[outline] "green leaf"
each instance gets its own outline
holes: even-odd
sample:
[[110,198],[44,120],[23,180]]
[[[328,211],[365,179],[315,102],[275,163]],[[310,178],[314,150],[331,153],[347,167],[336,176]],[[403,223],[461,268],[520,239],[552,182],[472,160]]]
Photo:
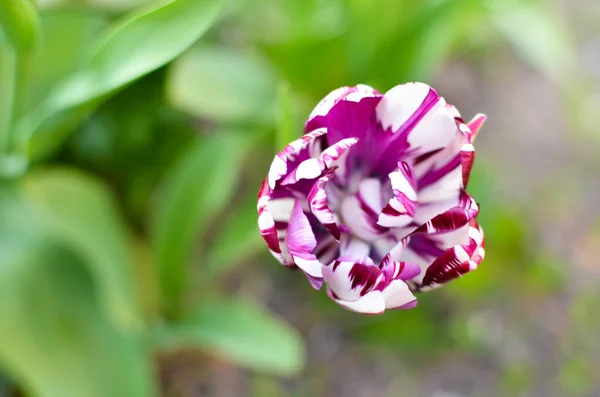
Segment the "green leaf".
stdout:
[[262,123],[272,121],[275,113],[276,84],[273,76],[274,72],[262,61],[245,54],[221,48],[204,48],[198,47],[191,50],[175,62],[170,70],[167,82],[167,97],[174,105],[195,116],[222,122],[241,122],[246,121]]
[[100,10],[114,13],[126,11],[138,7],[146,5],[152,1],[150,0],[36,0],[40,9],[47,8],[66,8],[75,6],[78,7],[84,7],[88,9],[94,8]]
[[256,204],[257,206],[256,194],[252,194],[245,201],[228,213],[224,223],[219,229],[215,239],[210,244],[203,270],[213,275],[223,272],[244,261],[247,261],[260,252],[264,247],[264,243],[257,228],[257,221]]
[[57,83],[76,71],[85,61],[90,51],[89,47],[108,23],[108,18],[102,13],[91,10],[55,10],[51,12],[40,12],[42,30],[44,37],[44,44],[40,51],[23,56],[20,65],[24,83],[21,88],[25,92],[21,93],[23,103],[17,117],[22,116],[24,112],[39,104],[50,92]]
[[168,307],[174,310],[186,280],[189,257],[196,240],[202,237],[211,222],[228,204],[235,191],[238,178],[241,172],[245,155],[253,139],[246,134],[228,131],[218,131],[212,136],[198,141],[184,153],[167,177],[163,200],[157,209],[153,226],[153,244],[164,297]]
[[30,144],[29,150],[32,157],[39,157],[55,149],[88,112],[97,106],[110,95],[135,80],[171,61],[193,44],[214,22],[224,4],[224,0],[172,0],[167,2],[163,0],[153,7],[134,14],[116,23],[104,37],[97,43],[96,48],[89,60],[73,75],[57,86],[40,106],[25,117],[18,125],[17,134],[24,149]]
[[31,0],[2,0],[0,3],[0,30],[2,30],[15,49],[22,52],[33,49],[40,40],[41,36],[41,31],[39,22],[35,8]]
[[305,360],[303,342],[297,331],[275,316],[246,300],[206,302],[191,317],[167,330],[158,343],[163,348],[195,347],[212,353],[217,356],[251,369],[281,375],[293,375],[302,370]]
[[150,396],[155,395],[149,356],[132,336],[120,333],[107,318],[96,302],[96,286],[78,255],[53,241],[54,236],[43,228],[43,223],[38,223],[33,215],[36,211],[10,189],[2,188],[0,196],[0,303],[0,365],[11,377],[25,388],[29,395],[44,397],[59,397]]
[[109,315],[117,324],[126,328],[137,329],[141,326],[137,296],[136,284],[133,274],[133,258],[128,243],[129,236],[118,211],[117,206],[112,196],[105,186],[81,172],[67,169],[52,169],[29,174],[24,181],[24,186],[27,197],[31,200],[46,228],[53,234],[54,238],[75,252],[83,259],[98,287],[101,303]]

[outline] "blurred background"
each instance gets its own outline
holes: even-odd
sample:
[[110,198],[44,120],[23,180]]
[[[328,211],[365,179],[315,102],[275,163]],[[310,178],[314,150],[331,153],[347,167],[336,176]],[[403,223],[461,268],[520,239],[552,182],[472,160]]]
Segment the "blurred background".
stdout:
[[[600,2],[591,0],[38,0],[3,0],[0,4],[0,396],[85,397],[205,396],[224,397],[397,397],[600,397],[600,86]],[[297,274],[283,268],[269,255],[256,229],[256,193],[275,153],[299,133],[312,107],[330,91],[342,85],[369,84],[383,92],[407,80],[430,83],[468,119],[480,111],[489,117],[476,142],[477,158],[469,190],[482,207],[478,218],[486,233],[486,257],[479,270],[419,298],[417,309],[369,317],[342,310]]]

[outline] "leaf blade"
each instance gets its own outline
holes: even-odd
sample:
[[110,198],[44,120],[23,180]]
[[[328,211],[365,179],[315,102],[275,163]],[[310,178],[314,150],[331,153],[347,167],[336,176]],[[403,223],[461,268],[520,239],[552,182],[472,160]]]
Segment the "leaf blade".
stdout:
[[0,362],[3,368],[32,395],[44,397],[115,396],[154,396],[155,392],[147,353],[133,334],[124,333],[117,329],[97,303],[95,285],[80,257],[56,241],[53,234],[35,217],[36,211],[22,195],[1,187],[0,203],[0,274],[0,315],[3,320],[0,324]]
[[299,373],[304,366],[305,354],[302,340],[297,331],[272,314],[247,300],[223,300],[204,303],[192,316],[170,329],[158,343],[164,349],[184,347],[194,347],[211,352],[219,357],[226,359],[253,370],[288,376]]
[[142,326],[136,285],[134,277],[132,253],[127,243],[129,238],[127,230],[121,218],[114,199],[105,186],[81,172],[67,169],[56,168],[29,174],[23,182],[24,190],[45,227],[53,234],[56,239],[85,259],[86,266],[98,285],[102,304],[115,323],[125,329],[138,329]]
[[[133,81],[168,63],[184,51],[206,32],[219,15],[225,3],[224,0],[171,0],[167,2],[162,1],[150,8],[133,14],[114,25],[106,36],[100,39],[92,56],[77,72],[57,85],[42,104],[24,117],[17,125],[17,132],[22,150],[28,150],[33,158],[41,157],[51,151],[65,139],[73,125],[78,124],[87,113],[79,111],[80,106],[94,108],[109,96]],[[61,126],[71,118],[75,118],[70,128],[61,130]],[[52,135],[51,141],[43,135]]]
[[198,141],[185,152],[166,178],[167,186],[163,202],[158,206],[154,217],[152,231],[156,263],[162,284],[163,296],[168,309],[174,310],[180,293],[184,287],[187,273],[188,259],[196,238],[200,237],[207,229],[210,222],[227,204],[235,192],[236,182],[240,175],[243,160],[250,143],[248,136],[242,133],[222,131],[211,136]]

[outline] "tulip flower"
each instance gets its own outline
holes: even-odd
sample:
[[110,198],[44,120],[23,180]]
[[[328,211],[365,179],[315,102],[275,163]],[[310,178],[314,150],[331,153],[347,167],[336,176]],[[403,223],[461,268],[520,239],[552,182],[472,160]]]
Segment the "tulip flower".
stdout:
[[478,205],[466,191],[474,158],[473,141],[485,119],[484,115],[477,115],[466,124],[455,107],[447,103],[434,89],[423,83],[409,83],[396,86],[383,95],[369,86],[342,87],[327,95],[311,113],[305,125],[305,134],[289,144],[276,155],[258,194],[258,223],[260,232],[270,251],[284,266],[302,271],[316,290],[325,285],[329,296],[342,307],[361,313],[378,314],[388,309],[408,309],[417,306],[416,292],[432,289],[477,268],[484,256],[484,235],[476,220]]

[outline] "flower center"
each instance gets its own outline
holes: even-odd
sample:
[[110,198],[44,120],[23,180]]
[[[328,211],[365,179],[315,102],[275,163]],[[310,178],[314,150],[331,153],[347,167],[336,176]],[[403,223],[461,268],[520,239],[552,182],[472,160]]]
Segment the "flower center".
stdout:
[[341,201],[338,211],[340,217],[343,224],[348,228],[351,235],[370,243],[379,240],[388,229],[377,224],[378,218],[384,207],[387,201],[383,193],[384,189],[380,180],[376,178],[365,178],[358,185],[358,189],[355,193],[346,194]]

